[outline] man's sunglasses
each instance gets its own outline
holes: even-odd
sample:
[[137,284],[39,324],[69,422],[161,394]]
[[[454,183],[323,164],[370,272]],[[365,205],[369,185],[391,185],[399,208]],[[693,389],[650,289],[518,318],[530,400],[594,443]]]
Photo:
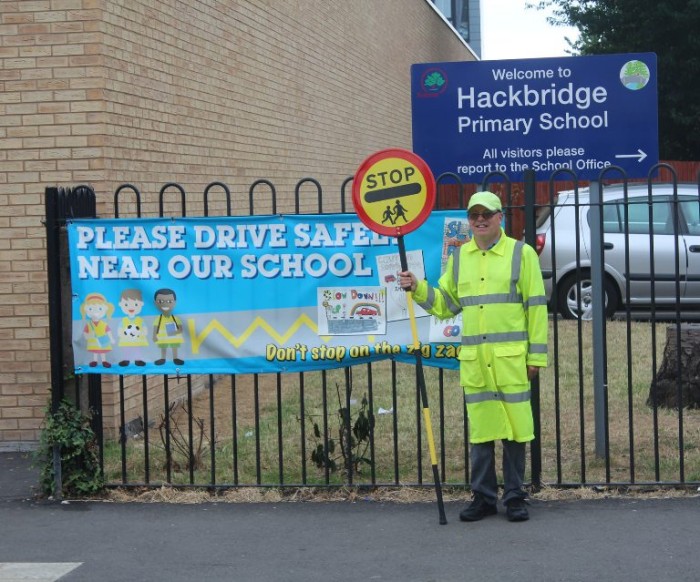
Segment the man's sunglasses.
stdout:
[[489,220],[500,211],[487,211],[483,212],[468,212],[468,218],[472,220],[476,220],[480,217],[484,218],[485,220]]

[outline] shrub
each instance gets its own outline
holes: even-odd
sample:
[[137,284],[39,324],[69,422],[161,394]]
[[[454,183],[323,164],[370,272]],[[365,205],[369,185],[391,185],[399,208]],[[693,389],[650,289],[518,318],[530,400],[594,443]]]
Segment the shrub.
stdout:
[[61,470],[61,486],[63,495],[69,497],[77,497],[95,494],[103,488],[103,480],[100,468],[96,438],[90,426],[90,418],[79,410],[69,400],[63,400],[54,414],[48,406],[44,426],[41,434],[39,448],[35,454],[35,461],[40,470],[40,484],[41,492],[48,496],[55,495],[55,472],[53,458],[53,448],[57,444],[60,450]]

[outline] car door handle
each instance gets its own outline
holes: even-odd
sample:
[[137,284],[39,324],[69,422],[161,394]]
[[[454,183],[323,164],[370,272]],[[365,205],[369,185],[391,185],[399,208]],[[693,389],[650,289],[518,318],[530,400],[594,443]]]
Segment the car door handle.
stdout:
[[614,247],[613,243],[608,242],[604,242],[603,245],[603,249],[606,250],[612,250]]
[[689,247],[689,251],[692,252],[700,252],[700,245],[692,245]]

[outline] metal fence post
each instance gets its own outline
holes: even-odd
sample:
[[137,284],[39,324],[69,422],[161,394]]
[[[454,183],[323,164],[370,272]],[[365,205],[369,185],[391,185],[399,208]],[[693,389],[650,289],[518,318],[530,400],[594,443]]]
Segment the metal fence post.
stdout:
[[[59,197],[62,193],[55,187],[45,189],[45,215],[48,287],[48,298],[50,338],[51,414],[56,414],[64,395],[65,387],[63,371],[62,322],[61,311],[60,246]],[[62,500],[61,450],[59,444],[53,444],[54,496],[57,500]]]
[[[531,481],[534,488],[541,488],[542,461],[541,448],[541,427],[540,386],[539,375],[531,381],[531,402],[533,415],[535,439],[531,443]],[[528,169],[524,171],[524,204],[525,226],[525,242],[534,248],[536,239],[536,187],[534,170]]]

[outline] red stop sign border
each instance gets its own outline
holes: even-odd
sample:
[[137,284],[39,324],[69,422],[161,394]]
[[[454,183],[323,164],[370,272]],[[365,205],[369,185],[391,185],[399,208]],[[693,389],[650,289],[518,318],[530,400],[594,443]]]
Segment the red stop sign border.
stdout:
[[[369,156],[360,164],[353,178],[352,193],[352,201],[356,212],[361,221],[369,228],[376,233],[388,236],[399,237],[418,228],[429,216],[434,206],[436,191],[435,181],[432,172],[426,162],[411,151],[399,148],[388,148],[374,153]],[[426,199],[423,207],[416,217],[411,222],[404,225],[395,225],[387,226],[377,222],[371,218],[365,210],[361,202],[361,186],[365,176],[374,165],[388,158],[395,158],[403,160],[415,166],[421,174],[426,184]]]

